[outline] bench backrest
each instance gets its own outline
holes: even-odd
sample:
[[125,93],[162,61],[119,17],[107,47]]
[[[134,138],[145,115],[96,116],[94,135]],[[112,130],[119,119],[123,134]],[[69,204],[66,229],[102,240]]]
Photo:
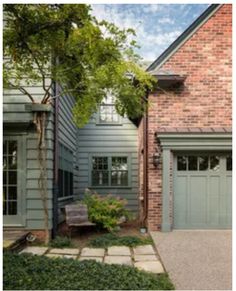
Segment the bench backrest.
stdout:
[[87,222],[89,221],[88,216],[88,210],[86,205],[80,204],[70,204],[65,206],[66,218],[66,223],[69,225],[74,225],[82,223]]

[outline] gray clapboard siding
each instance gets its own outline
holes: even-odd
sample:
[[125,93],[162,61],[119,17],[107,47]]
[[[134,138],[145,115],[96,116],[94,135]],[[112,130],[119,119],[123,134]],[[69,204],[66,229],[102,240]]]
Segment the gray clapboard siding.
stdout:
[[[82,199],[86,188],[89,188],[97,192],[102,195],[111,194],[118,196],[127,200],[128,202],[127,207],[131,210],[136,213],[138,212],[138,167],[139,169],[138,160],[138,139],[136,126],[127,118],[121,118],[121,124],[115,125],[105,125],[97,124],[96,112],[91,118],[88,124],[78,130],[78,147],[79,183],[78,185],[79,199]],[[130,156],[130,169],[131,171],[130,176],[131,180],[130,187],[117,188],[113,187],[107,187],[101,188],[91,187],[89,179],[91,169],[91,165],[89,165],[90,157],[91,155],[102,154],[103,152],[105,157],[107,153],[114,156],[122,154]]]
[[[25,213],[22,214],[26,217],[25,223],[25,229],[43,229],[44,227],[43,211],[42,202],[40,196],[38,182],[39,172],[37,144],[37,134],[35,130],[24,130],[24,133],[19,129],[8,131],[8,127],[4,127],[4,135],[15,135],[24,136],[24,155],[21,159],[26,159],[25,164],[27,169],[24,169],[25,177],[22,176],[24,188],[20,193],[24,192],[24,197],[25,201],[21,201],[24,205]],[[5,124],[17,124],[33,122],[33,113],[26,110],[25,105],[32,104],[28,97],[17,90],[4,90],[3,95],[3,120]],[[52,202],[53,180],[53,142],[54,138],[53,134],[54,122],[54,109],[52,105],[50,114],[47,116],[48,120],[46,132],[46,144],[47,158],[46,162],[47,172],[47,186],[49,210],[49,223],[51,229],[52,223]],[[27,90],[31,92],[36,102],[40,102],[44,94],[41,84],[35,84],[31,86],[27,86]],[[49,79],[45,81],[49,84],[50,80]]]
[[[64,96],[59,98],[58,131],[58,139],[60,143],[73,152],[73,188],[74,196],[78,195],[78,180],[77,159],[77,150],[78,144],[77,137],[78,129],[76,125],[74,124],[73,119],[72,108],[74,107],[75,101],[72,96]],[[63,208],[67,204],[71,202],[71,197],[67,199],[59,197],[59,203],[58,207]],[[59,213],[59,218],[58,216],[59,223],[64,220],[64,216]]]
[[[39,210],[34,209],[32,210],[28,210],[27,213],[27,217],[29,220],[32,216],[33,217],[37,220],[43,220],[44,214],[44,213],[41,209]],[[52,220],[52,212],[50,212],[49,217],[50,220]]]
[[[29,217],[26,221],[26,229],[31,229],[38,230],[36,229],[40,230],[44,228],[42,222],[44,220],[40,219],[33,218],[35,219],[33,219]],[[52,219],[50,219],[51,216],[49,216],[49,225],[49,229],[52,229]]]

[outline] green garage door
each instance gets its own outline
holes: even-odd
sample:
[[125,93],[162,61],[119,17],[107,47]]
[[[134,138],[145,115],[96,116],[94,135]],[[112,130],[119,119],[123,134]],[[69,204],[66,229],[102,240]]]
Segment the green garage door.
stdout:
[[187,153],[175,154],[174,173],[174,229],[216,229],[231,228],[232,220],[232,154],[202,153],[195,154]]

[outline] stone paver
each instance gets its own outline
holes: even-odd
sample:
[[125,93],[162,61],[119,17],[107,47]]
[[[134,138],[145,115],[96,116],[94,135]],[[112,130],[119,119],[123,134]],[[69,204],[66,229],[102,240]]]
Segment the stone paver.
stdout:
[[155,250],[154,250],[152,245],[145,245],[141,246],[138,246],[134,248],[133,248],[135,256],[136,255],[155,255]]
[[26,247],[25,249],[20,252],[21,253],[30,253],[36,255],[44,255],[48,249],[47,247]]
[[154,273],[158,274],[160,273],[164,273],[164,270],[162,264],[161,265],[160,261],[144,261],[146,262],[142,261],[144,262],[136,262],[135,261],[134,266],[141,270]]
[[78,257],[75,255],[65,255],[62,257],[66,258],[71,259],[76,259]]
[[65,257],[61,254],[46,254],[47,257],[52,258],[62,258]]
[[134,260],[137,261],[153,261],[158,260],[156,256],[157,255],[134,255]]
[[98,262],[103,262],[103,257],[81,257],[80,256],[79,261],[90,260],[94,260]]
[[86,247],[81,250],[81,254],[79,248],[56,248],[50,249],[46,247],[27,247],[20,253],[30,253],[38,255],[44,255],[50,258],[59,258],[78,259],[79,261],[88,260],[94,260],[98,262],[103,262],[109,264],[114,264],[134,266],[142,270],[143,270],[155,273],[160,273],[164,272],[163,266],[159,260],[154,249],[152,245],[145,245],[131,248],[124,246],[116,246],[108,247],[107,251],[103,248],[92,248]]
[[232,290],[232,234],[231,230],[181,230],[176,230],[167,233],[155,232],[151,232],[151,235],[155,244],[164,266],[177,290]]
[[58,254],[74,255],[78,255],[79,253],[79,249],[73,248],[61,248],[63,249],[58,248],[54,248],[50,250],[49,253]]
[[132,266],[132,261],[130,256],[105,256],[104,263],[111,264],[128,265]]
[[129,256],[131,255],[131,251],[130,251],[129,247],[123,246],[111,246],[113,247],[108,247],[108,255],[123,256]]
[[105,249],[99,248],[83,248],[81,252],[81,257],[103,257],[105,253]]

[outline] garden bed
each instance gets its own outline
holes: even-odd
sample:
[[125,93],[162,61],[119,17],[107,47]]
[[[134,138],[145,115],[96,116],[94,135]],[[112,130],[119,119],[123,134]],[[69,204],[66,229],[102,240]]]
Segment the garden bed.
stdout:
[[4,290],[171,290],[175,289],[167,274],[162,274],[156,275],[141,271],[133,267],[114,265],[109,265],[92,261],[80,261],[69,259],[51,259],[44,256],[35,256],[27,254],[20,254],[4,253],[3,270],[3,286]]
[[[83,248],[84,247],[91,246],[95,247],[95,243],[93,246],[91,243],[93,241],[98,240],[102,243],[104,237],[109,236],[109,232],[103,230],[99,230],[95,227],[88,227],[84,228],[74,228],[71,239],[71,246]],[[131,237],[140,239],[140,244],[148,244],[152,243],[151,237],[147,234],[141,234],[139,230],[139,223],[136,221],[132,221],[122,224],[122,225],[119,231],[115,233],[115,236],[121,237]],[[60,227],[58,233],[59,236],[64,237],[68,236],[68,231],[67,226],[64,222]],[[115,243],[114,239],[110,239],[114,242],[113,243],[104,245],[97,245],[97,247],[105,247],[113,245],[121,245],[134,246],[139,244],[128,245],[124,243]],[[71,247],[68,244],[67,247]]]

